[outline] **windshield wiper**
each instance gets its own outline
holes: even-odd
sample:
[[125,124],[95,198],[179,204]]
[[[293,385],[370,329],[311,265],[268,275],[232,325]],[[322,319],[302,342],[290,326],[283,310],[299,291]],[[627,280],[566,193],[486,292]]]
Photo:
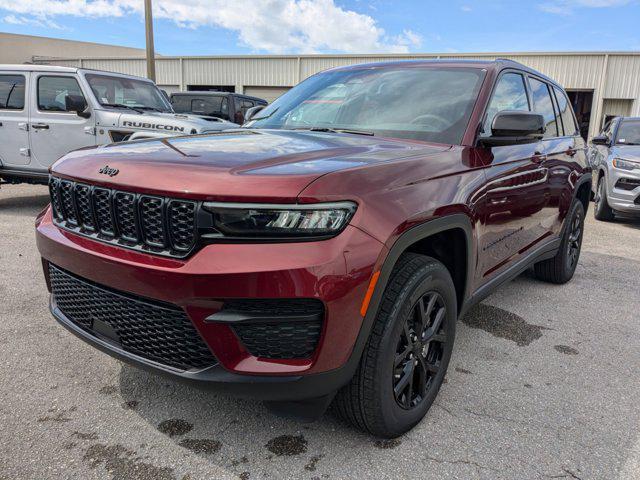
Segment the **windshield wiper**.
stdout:
[[255,117],[250,119],[249,121],[253,121],[262,120],[269,118],[275,114],[279,109],[279,107],[277,107],[269,114],[265,116],[259,117]]
[[371,131],[361,130],[342,128],[318,127],[304,127],[302,128],[294,128],[294,130],[306,130],[314,132],[342,133],[361,135],[372,136],[376,135]]
[[102,106],[116,108],[123,108],[128,109],[134,111],[138,113],[144,113],[144,110],[140,109],[140,108],[118,103],[101,103]]

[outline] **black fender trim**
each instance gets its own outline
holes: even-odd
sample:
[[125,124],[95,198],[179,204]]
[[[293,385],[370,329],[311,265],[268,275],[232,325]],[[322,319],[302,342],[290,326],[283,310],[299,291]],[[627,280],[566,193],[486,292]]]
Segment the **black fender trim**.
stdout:
[[449,215],[429,221],[411,228],[402,234],[395,242],[389,251],[380,270],[380,274],[368,306],[367,312],[362,322],[361,328],[348,362],[340,370],[346,369],[350,374],[345,375],[350,379],[355,374],[379,308],[385,290],[397,261],[407,248],[418,241],[448,230],[460,229],[464,232],[466,240],[467,268],[463,298],[460,304],[464,305],[466,300],[470,295],[470,290],[473,280],[475,262],[473,228],[470,218],[464,213]]

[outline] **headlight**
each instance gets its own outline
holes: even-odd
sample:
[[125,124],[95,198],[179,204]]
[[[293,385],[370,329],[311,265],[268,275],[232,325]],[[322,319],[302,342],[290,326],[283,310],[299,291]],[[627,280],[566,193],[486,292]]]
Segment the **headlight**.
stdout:
[[614,167],[624,170],[629,170],[640,169],[640,163],[619,158],[614,158],[612,163]]
[[346,227],[356,210],[356,204],[351,202],[337,202],[301,205],[222,203],[204,203],[203,208],[212,214],[212,233],[204,234],[204,238],[238,240],[249,239],[292,240],[300,238],[309,240],[329,238],[338,234]]

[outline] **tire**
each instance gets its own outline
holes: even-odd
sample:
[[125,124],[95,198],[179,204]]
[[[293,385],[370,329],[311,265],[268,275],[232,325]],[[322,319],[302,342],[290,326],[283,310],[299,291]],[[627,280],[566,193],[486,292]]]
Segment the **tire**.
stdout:
[[583,236],[584,226],[584,207],[579,200],[575,199],[573,204],[565,220],[565,227],[560,246],[558,252],[553,258],[536,263],[534,267],[536,277],[541,280],[552,283],[559,284],[563,284],[569,281],[573,277],[579,258]]
[[603,221],[609,221],[614,220],[615,216],[613,211],[609,205],[607,200],[606,191],[606,184],[605,177],[601,176],[598,182],[597,190],[594,199],[594,215],[595,219]]
[[[356,427],[378,437],[394,438],[408,431],[421,421],[431,406],[443,382],[452,353],[457,315],[456,293],[452,279],[446,267],[435,259],[421,255],[408,253],[402,255],[395,266],[384,294],[359,366],[351,382],[339,391],[334,401],[334,409],[338,415]],[[426,315],[420,316],[421,310]]]

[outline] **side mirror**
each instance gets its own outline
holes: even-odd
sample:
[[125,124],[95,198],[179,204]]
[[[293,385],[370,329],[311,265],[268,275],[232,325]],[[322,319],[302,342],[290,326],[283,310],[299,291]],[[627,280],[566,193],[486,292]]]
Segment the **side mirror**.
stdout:
[[256,105],[256,106],[249,108],[246,112],[244,117],[244,121],[245,123],[249,121],[259,112],[265,108],[265,106],[263,105]]
[[66,111],[71,112],[75,112],[79,116],[83,118],[89,118],[91,115],[87,108],[88,108],[86,101],[83,96],[77,95],[65,95],[65,105]]
[[594,137],[593,137],[591,141],[593,145],[600,145],[609,146],[610,142],[609,138],[605,135],[599,135]]
[[531,112],[504,110],[497,113],[492,122],[492,135],[489,137],[484,137],[480,139],[480,143],[488,147],[497,146],[525,144],[537,142],[542,138],[546,128],[543,115]]

